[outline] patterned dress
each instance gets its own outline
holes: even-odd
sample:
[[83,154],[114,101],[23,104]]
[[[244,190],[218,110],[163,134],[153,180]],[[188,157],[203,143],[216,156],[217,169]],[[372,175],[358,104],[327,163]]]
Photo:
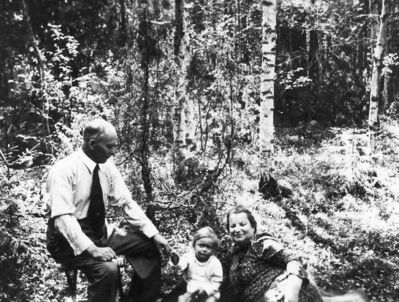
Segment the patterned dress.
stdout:
[[233,246],[229,278],[230,283],[230,287],[234,293],[234,301],[245,302],[284,301],[284,297],[269,300],[265,300],[264,296],[265,292],[275,289],[280,281],[275,280],[285,280],[288,276],[285,272],[288,262],[296,260],[298,265],[293,273],[303,279],[302,286],[299,295],[299,302],[322,302],[322,300],[316,286],[309,282],[306,271],[302,265],[300,259],[293,253],[286,249],[270,235],[266,235],[256,241],[244,246]]

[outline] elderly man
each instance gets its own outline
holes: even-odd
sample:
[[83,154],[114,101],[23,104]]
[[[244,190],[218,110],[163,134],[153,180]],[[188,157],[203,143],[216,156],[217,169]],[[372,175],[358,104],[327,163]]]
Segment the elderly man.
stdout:
[[[117,143],[117,134],[115,129],[108,121],[97,119],[88,124],[84,130],[82,148],[56,163],[50,170],[47,183],[49,219],[47,233],[47,244],[49,252],[55,260],[70,269],[79,269],[86,275],[89,281],[88,294],[89,301],[97,302],[106,301],[116,301],[119,276],[119,272],[116,265],[112,260],[118,254],[124,254],[135,269],[136,273],[129,294],[133,300],[147,302],[156,301],[160,293],[161,257],[163,252],[170,253],[170,247],[166,239],[160,235],[156,228],[133,199],[121,175],[113,163],[107,160],[114,154]],[[111,230],[104,219],[107,205],[122,207],[128,222],[138,230],[134,232],[115,228]]]

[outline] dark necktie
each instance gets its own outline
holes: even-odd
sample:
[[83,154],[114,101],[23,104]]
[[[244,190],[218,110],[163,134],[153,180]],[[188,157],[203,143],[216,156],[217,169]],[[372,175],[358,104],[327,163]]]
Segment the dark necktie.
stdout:
[[105,226],[105,208],[103,199],[103,195],[102,191],[98,172],[99,170],[99,165],[97,164],[93,172],[93,181],[91,189],[90,198],[90,204],[88,210],[87,216],[88,220],[96,235],[102,235],[103,229],[104,224]]

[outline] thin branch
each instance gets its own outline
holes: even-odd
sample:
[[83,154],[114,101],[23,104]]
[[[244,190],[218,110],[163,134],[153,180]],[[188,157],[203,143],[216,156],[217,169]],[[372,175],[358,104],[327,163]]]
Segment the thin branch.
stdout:
[[7,169],[7,177],[9,180],[10,176],[10,165],[7,161],[2,151],[1,150],[0,148],[0,155],[6,165]]

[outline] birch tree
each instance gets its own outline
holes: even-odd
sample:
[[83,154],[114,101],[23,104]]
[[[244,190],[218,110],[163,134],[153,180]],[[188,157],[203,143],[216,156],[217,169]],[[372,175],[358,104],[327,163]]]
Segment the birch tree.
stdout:
[[271,0],[267,1],[261,1],[262,9],[262,69],[260,89],[260,97],[261,101],[260,106],[259,146],[262,156],[267,155],[269,156],[273,149],[274,123],[274,88],[275,72],[276,50],[276,16],[277,6],[276,0]]
[[276,19],[277,5],[276,0],[260,1],[262,8],[262,57],[262,71],[260,79],[260,105],[259,138],[260,160],[260,169],[259,190],[265,197],[278,195],[278,186],[276,181],[271,175],[272,170],[271,161],[273,150],[274,124],[274,89],[275,73],[276,51]]
[[[369,8],[371,24],[370,31],[370,37],[371,45],[375,45],[376,42],[378,37],[379,27],[379,0],[371,0],[369,3]],[[370,52],[370,58],[372,62],[373,55],[373,51],[374,51],[373,47],[371,47]]]
[[190,157],[187,144],[194,144],[194,139],[192,123],[193,119],[192,113],[193,107],[189,99],[187,92],[188,82],[188,69],[191,59],[189,45],[189,11],[193,4],[191,0],[175,0],[175,7],[176,28],[175,33],[175,51],[176,59],[179,71],[179,76],[177,80],[177,86],[175,96],[176,111],[175,112],[175,129],[174,134],[175,154],[177,161],[183,161]]
[[375,148],[375,138],[376,132],[379,127],[379,116],[378,116],[381,91],[381,85],[380,81],[381,77],[381,73],[383,65],[383,58],[386,51],[387,35],[388,24],[389,10],[389,0],[383,0],[382,5],[382,9],[380,17],[380,22],[378,36],[376,44],[373,55],[373,64],[371,81],[370,86],[370,97],[369,118],[368,122],[369,126],[370,144],[370,152],[373,152]]

